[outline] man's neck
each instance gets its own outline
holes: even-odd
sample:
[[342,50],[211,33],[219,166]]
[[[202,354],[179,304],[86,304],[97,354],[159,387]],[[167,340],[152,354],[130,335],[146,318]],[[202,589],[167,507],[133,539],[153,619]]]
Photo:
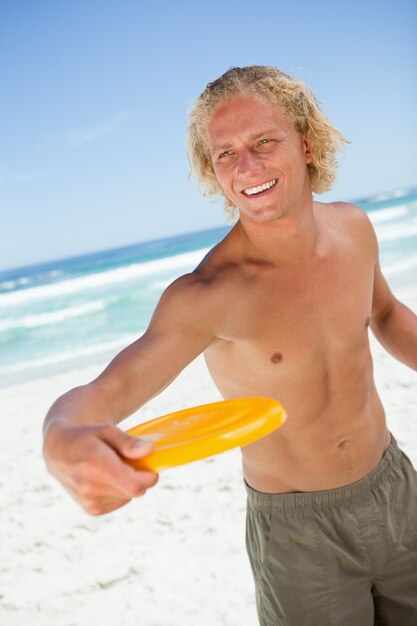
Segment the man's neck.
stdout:
[[317,250],[318,229],[312,201],[310,205],[304,206],[302,211],[265,222],[258,223],[242,214],[235,227],[237,233],[243,243],[246,254],[254,259],[271,263],[278,266],[300,266],[309,263]]

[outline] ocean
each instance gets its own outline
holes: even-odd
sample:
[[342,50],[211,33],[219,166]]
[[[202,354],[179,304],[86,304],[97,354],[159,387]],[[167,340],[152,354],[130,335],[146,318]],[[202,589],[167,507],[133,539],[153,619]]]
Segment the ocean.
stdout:
[[[153,311],[164,288],[177,277],[192,270],[212,246],[219,242],[229,230],[228,226],[217,228],[77,257],[0,272],[0,387],[97,362],[106,362],[145,331]],[[367,212],[374,225],[379,240],[381,264],[389,284],[396,290],[417,285],[417,190],[383,194],[354,201]]]

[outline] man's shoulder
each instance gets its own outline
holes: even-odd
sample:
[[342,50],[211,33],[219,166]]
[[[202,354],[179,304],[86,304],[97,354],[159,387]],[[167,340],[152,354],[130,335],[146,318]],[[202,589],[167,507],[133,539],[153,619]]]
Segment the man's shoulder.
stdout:
[[323,221],[331,230],[334,237],[341,242],[343,241],[349,247],[370,251],[372,259],[378,255],[378,245],[376,235],[371,220],[365,211],[359,206],[349,202],[333,202],[327,204],[319,203],[321,208],[321,214],[323,217]]
[[351,219],[368,219],[366,213],[362,208],[355,204],[350,202],[342,201],[334,201],[329,203],[315,202],[315,205],[319,207],[322,212],[326,213],[326,212],[334,214],[335,217],[339,217]]
[[323,216],[330,222],[355,231],[357,230],[365,235],[373,236],[374,232],[371,220],[365,211],[359,206],[353,203],[342,201],[337,201],[329,203],[317,203]]
[[222,241],[207,253],[195,269],[190,272],[179,277],[172,282],[165,290],[163,296],[163,300],[169,300],[183,303],[183,306],[191,306],[197,308],[202,305],[207,306],[210,301],[218,302],[218,296],[225,284],[229,282],[226,276],[230,270],[230,265],[225,258]]

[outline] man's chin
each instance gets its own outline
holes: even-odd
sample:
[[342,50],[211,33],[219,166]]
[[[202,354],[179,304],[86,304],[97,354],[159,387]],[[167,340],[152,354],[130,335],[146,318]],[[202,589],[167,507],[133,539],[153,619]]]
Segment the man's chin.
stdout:
[[266,223],[278,220],[284,216],[284,212],[275,207],[269,209],[267,208],[255,210],[239,209],[240,219],[252,221],[258,223]]

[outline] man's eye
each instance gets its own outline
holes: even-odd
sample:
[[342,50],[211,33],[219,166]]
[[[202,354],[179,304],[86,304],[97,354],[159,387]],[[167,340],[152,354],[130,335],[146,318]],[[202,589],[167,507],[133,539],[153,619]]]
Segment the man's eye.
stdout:
[[266,138],[262,139],[259,142],[259,144],[266,144],[270,142],[271,142],[271,140]]

